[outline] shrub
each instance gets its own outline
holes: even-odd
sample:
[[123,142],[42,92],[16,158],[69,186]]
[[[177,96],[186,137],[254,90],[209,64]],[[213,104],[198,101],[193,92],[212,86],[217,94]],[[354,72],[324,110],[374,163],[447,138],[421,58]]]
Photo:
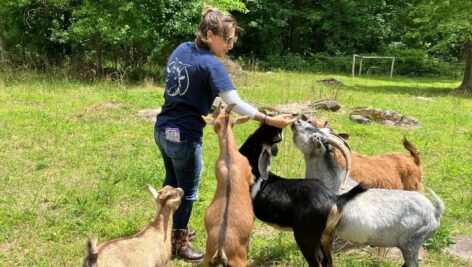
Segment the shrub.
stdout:
[[289,53],[290,54],[279,56],[281,55],[270,55],[266,57],[261,65],[262,68],[267,70],[274,69],[279,69],[297,71],[305,71],[309,70],[309,65],[305,59],[301,55]]
[[[250,66],[254,66],[256,61],[257,69],[268,70],[302,71],[322,73],[331,73],[350,74],[352,70],[352,55],[331,56],[325,53],[319,53],[308,56],[303,56],[291,53],[286,55],[269,55],[261,59],[239,59],[246,70]],[[395,56],[394,75],[413,76],[445,76],[456,75],[457,71],[461,72],[463,68],[463,64],[454,64],[428,55],[425,51],[416,49],[399,49],[380,55]],[[389,75],[391,66],[391,60],[387,59],[363,59],[362,74]],[[357,58],[356,63],[356,74],[359,70],[359,62]]]
[[400,75],[419,76],[431,76],[444,75],[448,73],[450,69],[450,64],[446,62],[440,60],[436,58],[430,57],[425,51],[417,49],[406,49],[404,50],[400,50],[395,52],[396,59],[395,66],[395,73]]

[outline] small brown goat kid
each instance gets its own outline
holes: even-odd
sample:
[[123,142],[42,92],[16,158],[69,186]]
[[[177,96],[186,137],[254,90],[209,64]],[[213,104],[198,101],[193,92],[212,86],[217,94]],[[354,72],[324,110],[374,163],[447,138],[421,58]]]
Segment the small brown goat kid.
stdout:
[[105,242],[97,246],[97,238],[90,238],[87,242],[87,255],[84,260],[83,266],[89,267],[94,266],[98,267],[103,266],[165,266],[171,257],[171,237],[173,221],[173,214],[180,204],[183,194],[183,190],[179,188],[174,188],[170,186],[166,186],[157,192],[152,186],[148,185],[148,189],[152,195],[158,207],[158,211],[154,220],[142,231],[132,236],[117,239]]
[[[350,171],[351,178],[358,182],[364,182],[370,188],[374,188],[395,189],[422,192],[424,191],[422,180],[422,171],[420,163],[419,153],[413,145],[404,137],[403,146],[409,151],[410,155],[396,152],[388,153],[378,156],[368,156],[352,151],[351,150],[352,164],[352,168]],[[318,128],[328,128],[334,132],[331,128],[327,127],[327,121],[320,119],[302,117],[302,119],[308,120],[311,124]],[[334,149],[336,162],[343,168],[345,168],[344,156],[338,149]],[[345,139],[349,138],[347,134],[338,134]]]
[[204,223],[208,235],[204,260],[204,266],[215,266],[219,265],[228,266],[246,266],[247,256],[249,246],[249,242],[254,220],[253,209],[249,189],[253,182],[253,178],[250,165],[246,157],[239,153],[232,128],[236,124],[243,123],[250,118],[246,116],[240,117],[233,119],[230,112],[234,105],[230,105],[224,110],[221,106],[216,109],[212,117],[203,117],[206,123],[214,126],[214,130],[218,134],[220,153],[215,165],[215,173],[217,181],[217,188],[212,202],[206,210]]

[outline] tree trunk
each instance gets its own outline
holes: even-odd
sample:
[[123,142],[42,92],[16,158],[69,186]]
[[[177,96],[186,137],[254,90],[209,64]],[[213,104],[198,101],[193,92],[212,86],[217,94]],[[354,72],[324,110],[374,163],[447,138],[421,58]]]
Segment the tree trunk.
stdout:
[[301,18],[299,13],[301,9],[303,1],[304,0],[293,0],[293,3],[294,11],[297,12],[295,16],[293,16],[290,22],[290,48],[291,52],[298,53],[300,52],[300,44],[301,34],[300,36],[301,28]]
[[22,56],[23,66],[26,66],[26,50],[25,45],[23,37],[21,40],[22,52]]
[[472,91],[472,41],[469,41],[469,42],[465,44],[465,56],[466,64],[464,73],[464,77],[462,83],[459,88],[464,90],[471,91]]
[[[64,31],[66,31],[70,28],[71,24],[72,13],[68,10],[65,10],[63,14],[63,23],[62,27]],[[64,54],[68,57],[70,58],[72,54],[72,45],[70,40],[64,44]]]
[[2,32],[0,32],[0,63],[1,63],[5,62],[6,58],[5,53],[4,45]]
[[96,71],[96,75],[98,75],[100,77],[104,76],[103,75],[102,56],[102,43],[101,41],[97,41],[95,44],[96,54],[95,63]]

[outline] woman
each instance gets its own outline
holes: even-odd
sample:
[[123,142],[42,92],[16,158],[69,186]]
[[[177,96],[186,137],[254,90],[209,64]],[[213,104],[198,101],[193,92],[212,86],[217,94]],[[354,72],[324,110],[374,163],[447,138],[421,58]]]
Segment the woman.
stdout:
[[194,233],[189,233],[187,226],[192,210],[193,203],[197,200],[200,177],[202,166],[202,137],[205,124],[201,116],[208,114],[216,96],[220,96],[226,104],[237,104],[233,111],[241,115],[247,115],[256,120],[280,128],[284,128],[295,120],[290,115],[281,115],[273,117],[269,117],[259,112],[253,107],[240,99],[230,78],[224,66],[216,57],[223,58],[228,51],[232,49],[237,39],[236,34],[236,22],[234,18],[208,6],[203,12],[201,21],[197,31],[196,41],[183,43],[176,48],[168,59],[165,93],[164,94],[165,102],[155,124],[155,140],[163,158],[166,171],[164,184],[182,188],[185,193],[181,204],[174,217],[172,240],[172,255],[191,261],[203,259],[203,253],[191,248],[188,244],[189,236],[193,237]]

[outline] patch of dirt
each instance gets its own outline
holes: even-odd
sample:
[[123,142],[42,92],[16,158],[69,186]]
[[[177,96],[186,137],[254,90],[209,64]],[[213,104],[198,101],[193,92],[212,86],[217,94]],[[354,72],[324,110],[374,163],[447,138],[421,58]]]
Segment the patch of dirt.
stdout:
[[455,238],[455,244],[450,245],[450,246],[445,249],[446,253],[448,253],[459,257],[465,260],[470,262],[472,265],[472,235],[468,235],[466,236],[462,236]]
[[109,112],[111,110],[116,110],[120,109],[124,107],[124,104],[116,101],[106,101],[98,103],[97,103],[87,107],[73,115],[74,118],[81,118],[85,116],[97,116],[97,115]]
[[227,57],[220,59],[223,63],[228,71],[228,72],[232,77],[236,77],[240,76],[245,75],[247,74],[239,64],[235,61],[234,61]]
[[[419,120],[413,117],[405,116],[402,115],[397,112],[389,110],[371,108],[369,107],[359,107],[352,109],[350,114],[351,120],[356,121],[362,123],[366,123],[370,121],[373,121],[383,125],[398,126],[408,128],[416,128],[420,126]],[[359,120],[364,119],[361,121]]]
[[156,121],[156,117],[159,112],[161,111],[161,107],[154,109],[146,109],[140,110],[138,111],[138,115],[149,121],[154,122]]
[[279,105],[274,108],[283,113],[295,115],[299,115],[303,114],[309,117],[314,116],[318,110],[322,109],[324,110],[337,111],[342,107],[334,100],[328,99],[316,101],[311,101],[293,102]]
[[428,97],[420,96],[418,96],[414,99],[421,101],[433,102],[434,100],[432,98]]
[[302,102],[294,102],[276,106],[275,109],[279,110],[282,113],[297,115],[306,114],[304,115],[310,116],[314,115],[316,111],[316,109],[311,106],[313,102],[309,101],[306,101]]
[[124,105],[123,104],[116,101],[106,101],[104,102],[98,103],[88,107],[85,109],[85,113],[102,113],[107,111],[111,109],[118,109],[122,107]]
[[321,79],[323,80],[318,80],[317,82],[326,84],[331,85],[340,86],[344,86],[344,84],[340,81],[330,77],[329,78]]

